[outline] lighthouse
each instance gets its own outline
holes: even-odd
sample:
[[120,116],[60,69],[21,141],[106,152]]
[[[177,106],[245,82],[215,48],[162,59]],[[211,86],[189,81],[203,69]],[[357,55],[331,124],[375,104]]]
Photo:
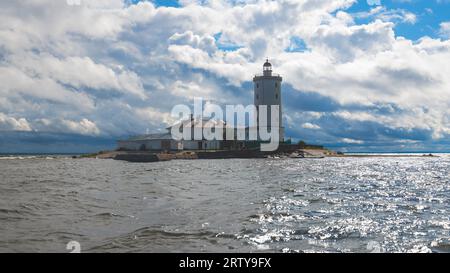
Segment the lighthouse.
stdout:
[[275,105],[279,106],[279,134],[279,138],[282,142],[284,139],[284,128],[282,122],[282,104],[281,89],[282,77],[277,74],[273,74],[272,69],[272,65],[267,58],[263,66],[263,75],[256,75],[253,80],[254,84],[254,105],[256,105],[258,121],[259,119],[259,106],[263,105],[267,105],[267,115],[268,127],[271,128],[271,108]]

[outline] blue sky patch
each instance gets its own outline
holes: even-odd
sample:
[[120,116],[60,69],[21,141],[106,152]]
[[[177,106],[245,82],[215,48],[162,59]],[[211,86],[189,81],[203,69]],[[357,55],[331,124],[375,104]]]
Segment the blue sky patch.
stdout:
[[219,50],[226,51],[235,51],[243,47],[235,44],[223,42],[221,42],[222,32],[218,32],[220,33],[217,33],[213,36],[216,42],[216,44]]
[[286,52],[303,52],[308,51],[308,48],[304,40],[299,37],[295,36],[290,39],[290,43],[289,47],[286,50]]
[[180,7],[178,0],[156,0],[152,1],[154,2],[156,6],[173,7]]
[[[394,22],[396,36],[401,36],[413,40],[417,40],[424,36],[428,36],[434,38],[439,37],[439,30],[441,22],[450,21],[450,1],[434,0],[425,1],[419,0],[402,1],[396,0],[381,0],[379,1],[363,0],[358,1],[346,11],[354,15],[366,13],[382,7],[383,11],[372,16],[362,17],[355,17],[355,24],[366,24],[378,19],[382,19]],[[395,16],[396,13],[399,17],[407,13],[414,14],[416,18],[415,22],[403,21],[398,17]],[[387,19],[392,16],[391,20]]]

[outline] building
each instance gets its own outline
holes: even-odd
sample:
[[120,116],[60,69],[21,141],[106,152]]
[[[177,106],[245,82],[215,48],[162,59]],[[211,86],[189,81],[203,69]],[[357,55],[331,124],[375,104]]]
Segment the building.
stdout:
[[279,105],[279,111],[278,113],[279,117],[279,136],[281,141],[285,140],[284,139],[284,128],[282,122],[282,102],[281,89],[282,77],[277,74],[273,74],[272,70],[272,66],[267,59],[263,66],[263,75],[257,75],[253,78],[254,86],[254,104],[256,107],[258,112],[257,116],[259,125],[259,105],[267,105],[268,109],[267,108],[268,115],[267,120],[269,129],[271,126],[271,105]]
[[213,128],[228,128],[226,122],[221,120],[217,120],[205,118],[199,119],[194,118],[192,114],[190,118],[183,121],[167,128],[169,135],[173,127],[180,128],[180,133],[185,133],[182,131],[188,127],[191,131],[187,133],[190,135],[190,140],[182,140],[182,145],[184,150],[221,150],[225,148],[224,142],[226,132],[225,129],[222,138],[224,140],[206,140],[203,136],[203,140],[194,140],[194,134],[195,130],[199,130],[201,133],[206,128],[212,129]]
[[[212,120],[207,118],[197,119],[192,116],[188,119],[184,120],[179,123],[167,128],[167,132],[159,134],[150,134],[132,137],[126,140],[122,140],[118,141],[118,149],[130,151],[171,151],[194,150],[240,150],[250,148],[255,146],[255,141],[236,141],[238,132],[237,128],[229,128],[226,122],[221,120]],[[257,75],[253,78],[254,86],[254,104],[257,108],[259,118],[259,105],[268,105],[268,126],[271,126],[271,105],[279,105],[279,140],[284,141],[284,128],[282,124],[282,108],[281,89],[282,77],[272,73],[272,66],[267,59],[263,66],[263,75]],[[204,127],[224,127],[222,140],[194,140],[194,131],[199,130],[203,131]],[[174,140],[170,132],[174,126],[181,128],[190,128],[191,132],[190,140]],[[226,140],[226,131],[233,130],[234,140]],[[248,140],[248,134],[249,128],[245,128],[246,139]]]
[[[206,118],[200,119],[196,119],[191,115],[190,119],[186,119],[175,125],[166,128],[167,132],[158,134],[149,134],[132,137],[126,140],[118,140],[118,146],[119,150],[132,151],[170,151],[193,150],[217,150],[230,149],[234,147],[231,143],[221,140],[207,140],[203,138],[202,140],[194,140],[194,130],[202,130],[207,127],[211,128],[216,127],[228,128],[225,122],[220,120],[211,120]],[[190,128],[191,140],[174,140],[171,133],[172,127],[177,127],[181,129],[180,132],[183,133],[183,128]],[[226,131],[224,130],[223,140],[225,139]]]
[[119,150],[134,151],[159,151],[163,150],[168,151],[178,151],[183,150],[183,143],[184,142],[172,139],[170,132],[158,134],[148,134],[139,136],[135,136],[130,138],[126,140],[118,140],[118,146]]

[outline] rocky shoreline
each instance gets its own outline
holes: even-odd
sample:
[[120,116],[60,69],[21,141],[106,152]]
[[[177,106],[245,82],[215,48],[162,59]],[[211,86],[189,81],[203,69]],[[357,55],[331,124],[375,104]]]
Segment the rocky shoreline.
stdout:
[[300,149],[296,147],[290,147],[288,148],[284,148],[278,151],[270,152],[262,152],[258,150],[243,150],[231,151],[227,150],[211,151],[192,151],[170,152],[146,151],[103,151],[98,153],[79,156],[73,158],[87,158],[110,159],[127,161],[132,162],[155,162],[182,159],[186,160],[193,159],[219,159],[242,158],[319,158],[323,158],[329,156],[338,156],[338,153],[325,149]]
[[318,159],[328,157],[368,158],[378,157],[383,158],[397,158],[420,157],[437,157],[432,154],[345,154],[336,152],[326,149],[307,149],[292,148],[273,152],[262,152],[258,150],[226,151],[187,151],[175,152],[141,151],[102,151],[98,153],[79,156],[74,156],[74,158],[86,158],[111,159],[132,162],[139,162],[143,163],[176,160],[212,159],[250,158],[316,158]]

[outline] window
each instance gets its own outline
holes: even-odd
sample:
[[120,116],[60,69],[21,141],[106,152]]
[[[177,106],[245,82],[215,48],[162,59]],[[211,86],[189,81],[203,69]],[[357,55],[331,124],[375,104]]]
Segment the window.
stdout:
[[258,101],[259,99],[259,95],[257,93],[256,98]]
[[278,83],[275,83],[275,87],[278,87]]
[[259,88],[259,84],[257,84],[256,87]]
[[277,100],[279,96],[278,97],[278,92],[275,97],[276,97]]

